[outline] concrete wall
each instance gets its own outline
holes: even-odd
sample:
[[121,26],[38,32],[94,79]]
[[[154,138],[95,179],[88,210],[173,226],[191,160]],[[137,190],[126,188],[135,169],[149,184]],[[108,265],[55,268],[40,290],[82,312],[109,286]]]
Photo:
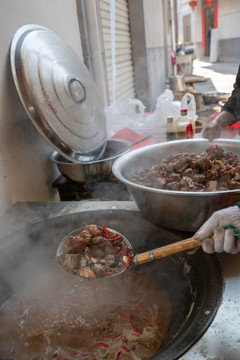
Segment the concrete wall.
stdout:
[[147,63],[149,84],[149,106],[151,110],[155,108],[156,104],[157,97],[165,90],[166,86],[165,60],[164,37],[163,13],[162,2],[159,0],[144,0],[143,2],[144,18],[145,30]]
[[[191,7],[190,7],[188,3],[187,3],[180,0],[177,1],[178,19],[178,39],[179,45],[184,43],[183,26],[183,17],[187,15],[191,15],[191,42],[195,44],[195,54],[197,57],[200,56],[202,51],[201,46],[201,36],[202,32],[201,17],[201,2],[198,2],[197,5],[193,11]],[[200,48],[199,46],[200,43]]]
[[162,0],[129,0],[130,27],[131,31],[133,56],[135,79],[136,97],[142,101],[148,111],[151,111],[155,109],[157,97],[161,94],[166,87],[166,76],[168,67],[166,65],[166,61],[168,61],[168,49],[165,49],[169,40],[164,38],[164,21],[166,15],[162,6]]
[[[218,0],[218,23],[219,45],[219,53],[218,55],[219,61],[234,62],[239,62],[240,54],[240,28],[238,23],[240,15],[240,0]],[[182,17],[188,13],[191,13],[192,35],[192,41],[194,42],[196,50],[195,55],[200,58],[202,57],[204,53],[201,42],[202,32],[201,5],[199,0],[193,12],[190,7],[187,3],[182,2],[182,0],[178,0],[178,4],[179,42],[181,43],[183,39]]]
[[239,24],[240,12],[240,1],[238,0],[229,0],[225,1],[223,0],[219,0],[218,3],[218,21],[219,35],[219,39],[223,39],[222,40],[226,39],[239,38],[240,36],[240,28]]
[[75,0],[10,0],[1,0],[0,25],[0,105],[1,109],[0,114],[0,213],[2,213],[13,204],[18,201],[47,201],[59,199],[57,192],[52,190],[51,185],[59,174],[54,164],[48,162],[48,155],[52,149],[37,131],[23,108],[15,88],[12,77],[9,58],[9,51],[11,40],[18,28],[25,24],[37,24],[45,26],[56,32],[61,37],[78,53],[81,58],[82,53]]
[[218,28],[219,34],[219,61],[228,62],[240,62],[240,28],[239,24],[240,12],[240,0],[230,0],[226,1],[222,0],[219,0],[219,9],[218,13],[219,19],[219,24]]

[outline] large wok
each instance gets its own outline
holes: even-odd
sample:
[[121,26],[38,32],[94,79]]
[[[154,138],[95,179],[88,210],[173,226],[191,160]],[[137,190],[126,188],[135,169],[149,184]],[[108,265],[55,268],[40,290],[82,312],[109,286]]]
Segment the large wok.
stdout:
[[[209,217],[213,212],[220,209],[234,204],[240,200],[240,189],[236,190],[205,192],[187,192],[158,189],[148,187],[137,184],[131,181],[132,176],[140,169],[160,163],[161,159],[165,158],[172,154],[180,152],[203,152],[207,147],[210,144],[208,140],[202,139],[195,139],[193,140],[183,140],[157,144],[138,149],[127,154],[116,160],[112,169],[115,176],[126,185],[137,204],[144,217],[157,224],[171,229],[195,232]],[[220,139],[213,143],[220,146],[225,150],[231,151],[240,158],[240,144],[239,140]]]
[[[134,211],[110,209],[111,210],[102,210],[78,212],[70,214],[66,214],[30,224],[21,230],[0,238],[0,308],[8,303],[12,296],[18,297],[18,293],[35,284],[39,276],[49,278],[54,273],[61,273],[61,286],[73,276],[61,270],[56,260],[56,250],[60,239],[74,229],[78,228],[82,222],[99,224],[104,223],[122,233],[129,239],[136,250],[141,251],[174,242],[186,238],[186,233],[180,233],[161,228],[144,219],[138,211]],[[172,314],[169,328],[161,345],[157,351],[150,359],[154,360],[179,359],[203,334],[211,323],[221,303],[223,286],[220,266],[215,255],[209,255],[199,250],[193,255],[183,254],[142,265],[135,271],[140,271],[157,284],[167,295],[171,302]],[[106,282],[115,281],[120,281],[120,277],[116,277]],[[13,359],[14,355],[9,353],[8,359]],[[88,283],[87,279],[82,282],[84,296],[84,282]],[[7,325],[0,322],[0,329]],[[95,286],[101,286],[102,279]],[[0,358],[3,359],[2,354],[0,346]],[[77,278],[78,282],[82,281]]]

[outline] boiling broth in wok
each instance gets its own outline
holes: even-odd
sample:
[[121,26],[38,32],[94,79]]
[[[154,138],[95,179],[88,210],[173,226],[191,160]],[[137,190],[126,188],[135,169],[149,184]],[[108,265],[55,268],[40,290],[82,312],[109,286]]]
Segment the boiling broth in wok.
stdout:
[[159,348],[168,329],[171,315],[170,301],[158,285],[140,273],[132,272],[116,278],[95,282],[97,300],[94,295],[92,284],[93,280],[84,280],[72,277],[64,278],[59,272],[44,277],[20,292],[0,311],[0,355],[17,360],[57,359],[59,360],[84,359],[88,360],[147,359]]

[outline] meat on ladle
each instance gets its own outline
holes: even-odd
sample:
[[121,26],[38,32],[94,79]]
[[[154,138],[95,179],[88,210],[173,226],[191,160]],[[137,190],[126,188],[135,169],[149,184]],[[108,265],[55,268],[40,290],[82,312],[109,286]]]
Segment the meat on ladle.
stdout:
[[130,242],[120,233],[114,230],[107,228],[103,225],[99,226],[95,225],[88,225],[84,223],[83,228],[75,230],[66,236],[60,243],[57,250],[57,259],[60,264],[65,270],[73,275],[90,279],[111,277],[122,273],[133,264],[142,264],[153,260],[163,258],[181,252],[193,249],[201,246],[201,242],[196,241],[192,238],[187,239],[139,254],[135,254]]

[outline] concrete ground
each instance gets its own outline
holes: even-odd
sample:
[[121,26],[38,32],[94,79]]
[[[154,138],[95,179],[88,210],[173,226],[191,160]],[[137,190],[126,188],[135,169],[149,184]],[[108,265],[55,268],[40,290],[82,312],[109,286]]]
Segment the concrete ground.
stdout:
[[[209,59],[195,59],[193,62],[193,74],[196,75],[205,77],[207,81],[196,83],[194,85],[195,92],[205,94],[209,92],[218,92],[231,94],[235,80],[239,65],[235,63],[220,63],[222,62],[212,63],[207,60]],[[199,119],[208,122],[212,120],[215,114],[221,112],[221,106],[217,103],[207,105],[202,102],[201,106],[197,110],[197,114]],[[222,137],[229,138],[236,138],[240,139],[239,134],[239,128],[235,129],[225,129],[222,133]]]
[[202,93],[214,91],[220,92],[231,93],[236,76],[238,70],[239,64],[233,63],[224,63],[220,62],[212,63],[207,60],[203,59],[204,60],[195,59],[193,62],[193,74],[196,75],[205,77],[206,81],[194,85],[196,92],[202,92]]

